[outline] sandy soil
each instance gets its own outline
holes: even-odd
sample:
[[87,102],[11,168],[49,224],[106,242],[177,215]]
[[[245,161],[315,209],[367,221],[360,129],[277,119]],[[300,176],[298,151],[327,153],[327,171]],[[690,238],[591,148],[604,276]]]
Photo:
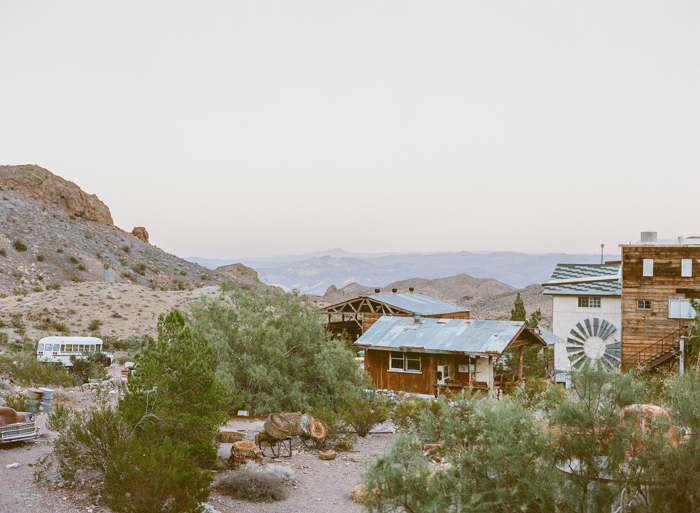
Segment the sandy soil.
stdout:
[[[286,500],[273,503],[251,503],[235,500],[213,491],[208,503],[220,513],[266,512],[273,513],[285,513],[362,512],[363,507],[350,501],[349,490],[360,482],[365,462],[385,450],[393,443],[395,436],[391,434],[371,434],[358,441],[352,451],[339,453],[335,460],[323,461],[318,458],[318,451],[304,448],[296,438],[293,457],[273,460],[269,457],[264,458],[263,465],[283,465],[292,469],[296,480]],[[109,509],[96,503],[91,493],[93,485],[89,482],[84,482],[73,488],[68,489],[59,487],[57,477],[37,485],[33,484],[33,468],[29,465],[50,452],[49,441],[57,435],[45,428],[46,415],[39,415],[37,420],[42,431],[40,439],[35,442],[0,445],[0,513],[17,513],[30,511],[34,513],[110,513]],[[262,429],[262,422],[258,420],[237,419],[228,423],[227,427],[243,432],[246,440],[253,440],[255,433]],[[70,405],[78,407],[92,403],[91,393],[70,390]],[[227,459],[231,449],[231,444],[221,444],[218,455]],[[392,426],[388,424],[375,428],[380,432],[392,430]],[[7,469],[6,464],[19,463],[19,468]]]

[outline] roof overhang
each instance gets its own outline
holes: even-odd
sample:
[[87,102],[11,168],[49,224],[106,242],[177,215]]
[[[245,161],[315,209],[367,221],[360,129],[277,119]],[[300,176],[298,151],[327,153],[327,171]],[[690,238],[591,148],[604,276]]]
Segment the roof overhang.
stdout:
[[700,287],[682,287],[676,289],[676,293],[684,295],[686,299],[700,299]]

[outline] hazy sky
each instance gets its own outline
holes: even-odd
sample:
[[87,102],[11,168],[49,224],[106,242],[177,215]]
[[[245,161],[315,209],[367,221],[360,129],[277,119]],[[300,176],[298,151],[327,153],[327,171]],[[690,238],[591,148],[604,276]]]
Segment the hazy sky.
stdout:
[[99,1],[0,1],[0,164],[36,163],[98,195],[109,206],[116,224],[126,230],[145,225],[155,245],[181,256],[225,257],[298,253],[338,247],[353,251],[513,250],[531,252],[598,252],[602,242],[610,252],[650,228],[662,238],[700,234],[700,2],[694,1],[377,1]]

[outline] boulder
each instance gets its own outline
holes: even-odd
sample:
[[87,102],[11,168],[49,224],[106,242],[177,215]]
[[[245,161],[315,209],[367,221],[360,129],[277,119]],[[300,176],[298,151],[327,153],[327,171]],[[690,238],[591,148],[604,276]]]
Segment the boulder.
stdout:
[[321,452],[318,457],[322,460],[331,460],[335,459],[336,455],[336,452],[332,450],[328,450],[330,451]]
[[132,231],[131,233],[138,238],[144,242],[148,243],[149,241],[149,235],[145,227],[135,227]]

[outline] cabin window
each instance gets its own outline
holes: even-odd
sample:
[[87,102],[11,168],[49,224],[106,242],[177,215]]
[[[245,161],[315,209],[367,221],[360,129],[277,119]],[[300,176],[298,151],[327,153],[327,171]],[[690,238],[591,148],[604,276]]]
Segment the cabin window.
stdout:
[[638,300],[637,303],[637,309],[640,310],[651,310],[652,308],[652,304],[651,300]]
[[38,344],[38,346],[37,350],[39,351],[43,351],[44,349],[44,344],[42,343],[43,344]]
[[682,259],[681,262],[681,276],[684,277],[692,277],[692,259]]
[[578,306],[581,308],[600,308],[601,304],[601,297],[578,297]]
[[400,372],[414,372],[419,373],[422,369],[421,355],[412,353],[390,352],[390,361],[389,370]]
[[391,352],[390,357],[390,369],[395,370],[399,370],[404,371],[404,357],[403,353]]
[[692,319],[695,317],[696,313],[691,303],[690,299],[683,299],[669,298],[669,318],[674,319]]
[[652,259],[643,259],[643,276],[648,277],[649,277],[653,276],[654,260]]

